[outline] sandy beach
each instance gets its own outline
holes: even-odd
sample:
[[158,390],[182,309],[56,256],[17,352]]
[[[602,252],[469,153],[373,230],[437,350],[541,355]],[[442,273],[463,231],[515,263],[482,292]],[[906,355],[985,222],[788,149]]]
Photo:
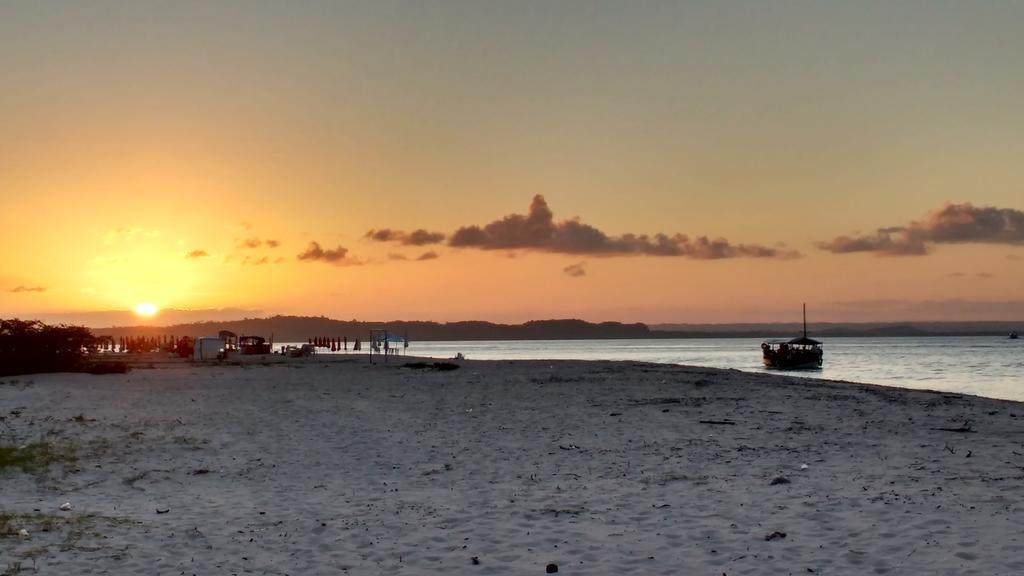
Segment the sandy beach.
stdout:
[[362,358],[348,362],[299,361],[269,366],[199,366],[180,364],[117,375],[53,374],[0,379],[0,444],[26,446],[45,443],[53,462],[36,470],[0,470],[0,571],[4,574],[543,574],[550,563],[562,574],[1024,574],[1024,404],[982,398],[690,367],[619,362],[465,362],[453,372],[367,364]]

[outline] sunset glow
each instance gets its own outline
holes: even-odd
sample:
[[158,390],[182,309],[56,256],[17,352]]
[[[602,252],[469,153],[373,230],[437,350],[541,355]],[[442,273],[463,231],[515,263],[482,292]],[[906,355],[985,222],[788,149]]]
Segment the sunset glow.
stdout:
[[838,2],[782,7],[743,3],[677,3],[637,6],[565,3],[431,3],[392,10],[377,2],[302,4],[282,19],[277,3],[114,4],[40,2],[6,4],[0,11],[0,55],[8,81],[0,95],[0,243],[0,316],[130,311],[139,301],[158,302],[163,310],[233,310],[241,315],[312,314],[341,318],[517,321],[556,317],[649,322],[737,322],[793,319],[804,300],[817,320],[998,319],[1024,311],[1024,274],[1023,113],[1024,78],[1013,55],[1024,52],[1023,7],[1012,4],[941,4],[920,10],[887,2],[865,11]]
[[146,302],[144,303],[140,303],[135,306],[134,310],[137,315],[144,317],[151,317],[155,315],[158,311],[157,306],[151,303]]

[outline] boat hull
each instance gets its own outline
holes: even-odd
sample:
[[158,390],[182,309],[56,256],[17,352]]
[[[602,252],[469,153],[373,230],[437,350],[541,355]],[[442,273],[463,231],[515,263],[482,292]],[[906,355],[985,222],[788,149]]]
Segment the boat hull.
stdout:
[[822,368],[822,361],[817,359],[802,361],[788,361],[782,362],[768,358],[763,358],[763,362],[766,368],[781,370],[817,370]]

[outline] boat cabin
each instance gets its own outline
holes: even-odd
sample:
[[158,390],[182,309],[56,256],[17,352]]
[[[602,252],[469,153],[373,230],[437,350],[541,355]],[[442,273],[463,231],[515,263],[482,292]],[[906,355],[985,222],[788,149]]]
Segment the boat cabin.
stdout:
[[238,346],[239,352],[243,355],[271,354],[271,344],[267,342],[263,337],[257,336],[242,336],[238,338]]
[[768,340],[762,343],[763,359],[765,367],[783,369],[811,369],[820,368],[823,364],[823,353],[822,342],[803,336],[786,340]]

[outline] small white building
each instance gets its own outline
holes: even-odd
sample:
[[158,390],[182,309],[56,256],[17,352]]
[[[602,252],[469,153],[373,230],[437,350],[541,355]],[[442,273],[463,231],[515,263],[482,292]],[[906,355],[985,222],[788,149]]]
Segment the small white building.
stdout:
[[195,339],[193,350],[193,360],[197,361],[212,360],[216,360],[224,351],[224,340],[219,337],[206,336],[208,337],[199,337]]

